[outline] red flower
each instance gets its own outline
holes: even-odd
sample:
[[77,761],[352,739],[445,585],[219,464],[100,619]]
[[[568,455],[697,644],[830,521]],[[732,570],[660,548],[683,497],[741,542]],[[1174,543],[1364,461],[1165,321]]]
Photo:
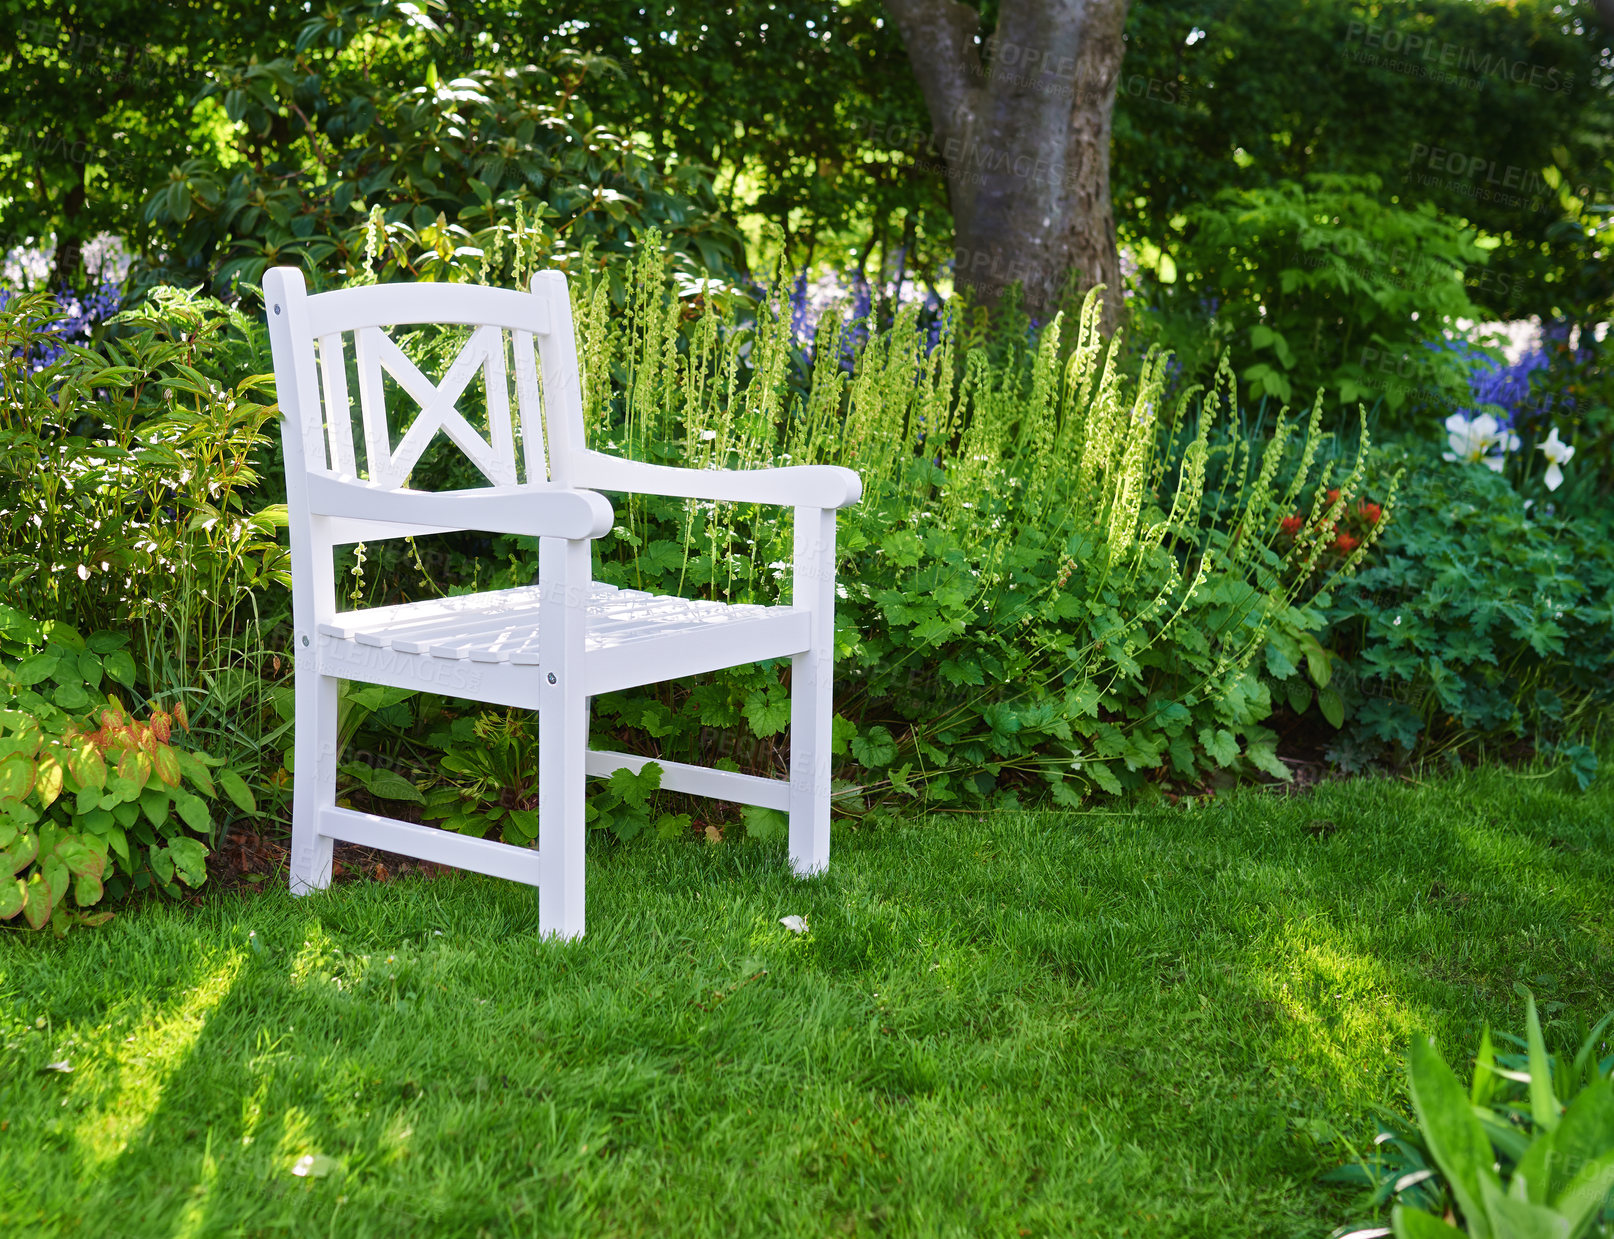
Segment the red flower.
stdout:
[[1359,509],[1360,514],[1369,525],[1376,525],[1381,517],[1381,506],[1373,503],[1363,503]]
[[1281,520],[1281,527],[1284,534],[1292,537],[1297,535],[1305,523],[1305,519],[1301,514],[1296,514]]
[[1340,491],[1337,487],[1327,491],[1327,501],[1331,505],[1337,502],[1340,496]]
[[1333,541],[1332,546],[1342,554],[1347,554],[1359,544],[1359,539],[1345,532],[1340,532]]

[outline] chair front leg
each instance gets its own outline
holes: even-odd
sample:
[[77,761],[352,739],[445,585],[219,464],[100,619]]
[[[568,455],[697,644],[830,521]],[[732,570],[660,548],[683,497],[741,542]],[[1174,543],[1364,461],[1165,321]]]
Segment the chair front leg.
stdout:
[[339,755],[338,722],[338,680],[319,674],[310,655],[296,672],[295,683],[293,806],[290,890],[296,896],[324,889],[331,881],[333,840],[318,833],[318,812],[335,805],[337,764]]
[[541,682],[539,733],[539,850],[540,854],[539,923],[541,934],[568,939],[583,936],[585,925],[585,769],[588,734],[588,696],[584,670],[587,605],[591,577],[590,544],[584,540],[540,539],[540,595],[539,628]]
[[794,519],[794,567],[792,605],[812,614],[810,648],[792,659],[790,797],[788,847],[791,866],[798,875],[806,876],[823,871],[828,865],[830,845],[830,804],[832,749],[835,573],[835,513],[833,509],[796,508]]

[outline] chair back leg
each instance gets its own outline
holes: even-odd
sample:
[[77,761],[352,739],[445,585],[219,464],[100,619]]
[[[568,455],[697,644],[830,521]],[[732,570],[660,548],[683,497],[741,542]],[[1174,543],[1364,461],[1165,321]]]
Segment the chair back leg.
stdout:
[[297,896],[326,888],[331,881],[333,839],[318,832],[319,811],[335,805],[337,763],[339,755],[338,726],[338,681],[309,668],[298,668],[295,681],[293,808],[290,889]]

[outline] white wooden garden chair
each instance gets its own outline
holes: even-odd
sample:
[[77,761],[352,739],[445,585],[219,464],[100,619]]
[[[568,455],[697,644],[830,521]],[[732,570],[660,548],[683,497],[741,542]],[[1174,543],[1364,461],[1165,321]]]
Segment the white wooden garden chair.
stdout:
[[[430,283],[368,286],[308,296],[300,271],[284,266],[266,274],[264,290],[283,425],[296,640],[292,891],[305,894],[330,883],[333,841],[339,839],[536,885],[541,931],[571,938],[584,932],[585,777],[642,767],[646,758],[588,749],[589,699],[594,695],[777,657],[792,658],[790,779],[778,781],[662,760],[664,788],[789,812],[789,859],[798,875],[819,872],[829,861],[835,511],[860,499],[861,479],[851,470],[824,466],[747,470],[694,470],[622,460],[585,448],[578,365],[566,279],[559,271],[536,274],[528,292]],[[336,805],[338,681],[343,679],[415,689],[539,712],[540,825],[536,851],[355,811]],[[655,596],[592,581],[591,542],[612,530],[613,510],[599,490],[794,507],[794,574],[790,606],[753,606]],[[333,547],[463,528],[539,537],[539,578],[534,586],[356,611],[337,610]],[[438,383],[427,379],[385,332],[390,325],[455,324],[472,327],[468,342]],[[448,492],[409,490],[410,473],[439,430],[487,477],[486,487]],[[421,409],[401,438],[389,430],[382,371],[388,372]],[[480,367],[485,379],[488,435],[485,439],[454,407]],[[366,466],[357,466],[345,352],[352,335]],[[513,368],[516,401],[512,418],[508,376]]]

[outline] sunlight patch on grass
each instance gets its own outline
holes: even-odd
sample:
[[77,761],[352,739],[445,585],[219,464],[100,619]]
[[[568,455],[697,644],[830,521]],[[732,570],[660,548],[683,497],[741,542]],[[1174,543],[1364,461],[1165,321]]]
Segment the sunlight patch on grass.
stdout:
[[231,990],[245,958],[241,951],[232,951],[198,984],[188,991],[179,1005],[144,1024],[118,1048],[110,1073],[98,1065],[87,1082],[92,1086],[105,1073],[117,1076],[116,1094],[106,1104],[87,1111],[74,1130],[74,1140],[86,1172],[94,1172],[128,1148],[132,1139],[146,1127],[161,1101],[167,1085],[187,1059],[213,1011]]
[[1289,1019],[1279,1042],[1301,1069],[1317,1081],[1330,1079],[1353,1088],[1369,1082],[1362,1076],[1361,1065],[1381,1057],[1395,1063],[1415,1029],[1429,1026],[1430,1013],[1411,1007],[1398,993],[1396,979],[1380,961],[1317,940],[1325,927],[1313,919],[1303,927],[1303,941],[1289,941],[1279,948],[1277,960],[1264,969],[1268,997]]
[[334,943],[322,925],[315,923],[308,927],[307,934],[291,965],[290,978],[294,986],[300,986],[311,978],[321,975],[330,953],[334,947]]
[[173,1235],[173,1239],[192,1239],[200,1234],[207,1221],[212,1193],[218,1177],[219,1165],[212,1148],[212,1133],[209,1132],[196,1185],[192,1189],[192,1198],[181,1213],[179,1224]]

